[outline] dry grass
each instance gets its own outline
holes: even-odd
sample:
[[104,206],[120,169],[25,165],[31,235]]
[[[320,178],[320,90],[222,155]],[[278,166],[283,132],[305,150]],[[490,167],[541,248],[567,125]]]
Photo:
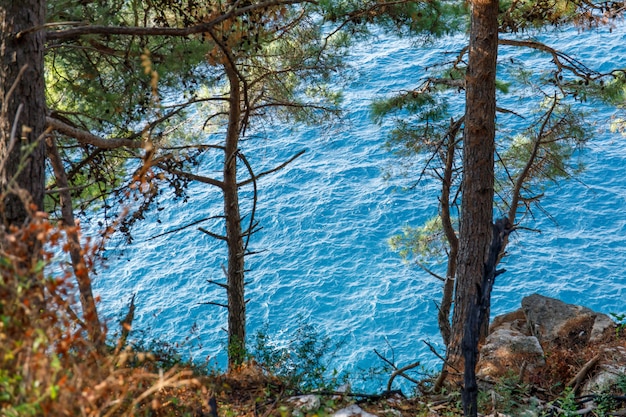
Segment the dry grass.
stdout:
[[[0,238],[0,417],[50,416],[76,416],[93,417],[116,416],[214,416],[210,400],[216,401],[219,417],[253,417],[286,416],[298,414],[292,398],[297,389],[252,361],[226,374],[198,375],[192,367],[164,366],[164,362],[150,354],[120,347],[104,348],[87,339],[86,332],[77,316],[72,311],[74,290],[70,273],[53,279],[44,278],[43,266],[50,257],[45,253],[32,257],[33,248],[60,242],[60,232],[46,221],[44,215],[37,217],[23,230],[12,230]],[[527,404],[530,396],[537,397],[544,405],[563,394],[564,382],[572,379],[586,363],[607,347],[624,346],[624,339],[613,335],[600,343],[592,344],[572,343],[570,336],[576,329],[564,329],[563,343],[558,343],[548,349],[545,368],[524,381],[506,381],[498,385],[510,391],[497,393],[501,398],[483,404],[483,411],[491,412],[513,407],[505,402],[507,395],[516,401],[515,406]],[[332,393],[319,396],[319,405],[309,411],[299,411],[300,415],[329,415],[335,410],[357,402],[362,409],[379,416],[460,416],[458,389],[451,388],[445,396],[422,396],[408,399],[389,396],[354,396]]]
[[47,221],[44,214],[39,213],[22,229],[13,228],[3,233],[0,238],[0,415],[17,417],[46,415],[57,416],[99,416],[144,415],[141,410],[155,407],[160,393],[165,389],[196,388],[201,384],[188,370],[171,369],[160,371],[153,366],[150,355],[124,350],[117,352],[87,339],[84,324],[72,310],[74,292],[70,273],[52,278],[45,278],[44,268],[53,253],[42,251],[44,247],[50,251],[57,245],[62,246],[62,232]]

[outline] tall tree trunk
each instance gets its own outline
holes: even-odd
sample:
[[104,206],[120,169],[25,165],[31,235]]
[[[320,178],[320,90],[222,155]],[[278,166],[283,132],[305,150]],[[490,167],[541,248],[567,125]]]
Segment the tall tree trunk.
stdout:
[[30,203],[34,204],[38,209],[42,209],[45,183],[45,147],[43,141],[39,139],[44,131],[46,114],[43,65],[44,49],[44,31],[40,30],[17,36],[21,32],[45,24],[45,0],[0,0],[0,159],[4,164],[0,177],[0,191],[3,197],[0,212],[4,226],[23,224],[28,217],[28,209],[22,202],[23,198],[14,193],[5,194],[12,183],[29,194]]
[[[466,106],[463,148],[463,172],[462,197],[454,313],[452,323],[452,333],[448,353],[448,363],[457,370],[464,370],[464,361],[462,351],[462,342],[465,324],[468,319],[469,307],[476,298],[477,289],[484,274],[484,268],[492,236],[494,182],[495,122],[496,99],[495,94],[495,84],[498,37],[498,0],[472,0],[469,61],[466,79]],[[488,325],[488,313],[484,325]]]
[[238,75],[229,62],[225,67],[230,86],[229,107],[229,121],[226,138],[223,187],[224,199],[224,210],[226,218],[226,232],[228,251],[227,283],[228,303],[228,359],[229,369],[243,362],[245,358],[245,323],[246,317],[244,287],[244,252],[238,196],[237,173],[237,155],[240,131],[241,107],[241,87]]

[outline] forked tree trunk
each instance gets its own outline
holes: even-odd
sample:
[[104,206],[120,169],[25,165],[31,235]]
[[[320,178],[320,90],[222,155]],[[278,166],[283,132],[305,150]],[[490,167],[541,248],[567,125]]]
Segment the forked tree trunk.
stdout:
[[[495,84],[498,35],[498,0],[493,0],[472,0],[470,41],[468,70],[466,77],[466,106],[463,148],[463,182],[455,299],[451,338],[448,350],[448,363],[461,372],[464,368],[464,361],[461,348],[465,325],[468,319],[469,307],[476,298],[477,289],[484,274],[484,267],[492,237],[494,182],[495,126]],[[488,311],[487,317],[482,325],[488,325]]]
[[469,304],[467,320],[465,324],[464,333],[462,341],[462,348],[465,361],[464,366],[464,384],[462,394],[464,416],[477,417],[478,389],[476,377],[476,368],[479,355],[478,349],[480,334],[480,328],[484,322],[488,322],[491,298],[491,293],[496,276],[505,270],[497,271],[498,258],[504,245],[504,241],[512,229],[511,224],[505,216],[492,226],[492,239],[487,258],[476,296]]
[[14,193],[4,194],[12,181],[30,195],[30,199],[37,209],[42,210],[45,182],[45,149],[43,141],[39,140],[45,128],[45,100],[43,67],[44,47],[44,31],[40,30],[17,36],[21,32],[43,25],[45,21],[45,0],[0,0],[0,161],[4,162],[0,176],[0,190],[4,198],[0,207],[0,213],[4,226],[23,224],[28,216],[28,208],[24,206],[20,197]]

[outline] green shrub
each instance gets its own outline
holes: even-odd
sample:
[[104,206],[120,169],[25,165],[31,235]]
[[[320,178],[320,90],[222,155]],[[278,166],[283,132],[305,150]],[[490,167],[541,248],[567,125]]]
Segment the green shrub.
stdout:
[[340,374],[330,366],[335,354],[341,343],[334,343],[327,336],[321,335],[317,329],[309,324],[304,324],[297,329],[292,340],[283,345],[279,345],[269,337],[266,330],[261,330],[256,333],[251,351],[251,357],[268,372],[279,377],[287,383],[290,388],[304,392],[316,389],[333,390],[347,379],[347,374]]

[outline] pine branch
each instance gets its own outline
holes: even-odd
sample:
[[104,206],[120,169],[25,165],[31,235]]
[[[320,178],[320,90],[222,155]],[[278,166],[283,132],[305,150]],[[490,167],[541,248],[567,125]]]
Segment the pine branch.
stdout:
[[[185,37],[196,34],[207,33],[216,26],[229,19],[249,13],[256,10],[262,10],[271,6],[307,3],[316,3],[311,0],[271,0],[244,7],[233,9],[208,22],[203,23],[183,28],[159,27],[108,26],[94,25],[88,25],[75,28],[55,31],[49,31],[46,35],[46,40],[69,40],[85,35],[117,35],[140,36],[154,36]],[[29,29],[24,32],[30,32],[45,29],[45,26],[38,27]]]
[[125,138],[112,138],[106,139],[84,130],[73,127],[57,119],[50,117],[46,117],[46,121],[49,127],[61,133],[74,138],[84,144],[89,144],[104,149],[114,149],[124,147],[135,149],[139,149],[143,147],[142,142]]

